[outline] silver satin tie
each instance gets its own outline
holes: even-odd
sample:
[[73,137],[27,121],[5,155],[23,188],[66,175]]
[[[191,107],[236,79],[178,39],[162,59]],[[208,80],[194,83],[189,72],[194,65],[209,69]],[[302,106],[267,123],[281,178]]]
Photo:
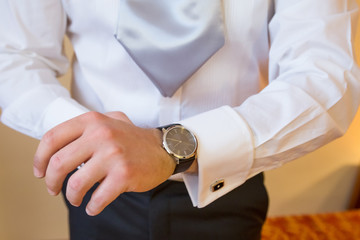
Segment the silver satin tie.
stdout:
[[224,45],[224,40],[221,5],[221,0],[120,0],[118,19],[118,24],[115,35],[117,39],[124,47],[132,58],[143,71],[153,82],[163,96],[172,96],[181,85],[195,72],[219,49]]

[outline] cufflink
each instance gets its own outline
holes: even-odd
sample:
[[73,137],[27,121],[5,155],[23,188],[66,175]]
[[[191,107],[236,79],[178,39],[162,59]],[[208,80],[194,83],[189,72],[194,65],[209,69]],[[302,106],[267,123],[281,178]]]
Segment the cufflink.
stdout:
[[223,180],[219,180],[214,183],[210,186],[210,188],[212,192],[215,192],[224,187],[225,183],[226,182],[222,179]]

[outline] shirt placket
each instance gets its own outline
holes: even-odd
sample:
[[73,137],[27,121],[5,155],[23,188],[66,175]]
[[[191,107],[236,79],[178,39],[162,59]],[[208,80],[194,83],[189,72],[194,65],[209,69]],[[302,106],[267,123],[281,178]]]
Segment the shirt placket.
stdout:
[[159,102],[160,109],[159,110],[159,124],[160,126],[180,121],[181,107],[180,109],[181,104],[182,88],[179,88],[175,94],[170,98],[171,97],[162,97]]

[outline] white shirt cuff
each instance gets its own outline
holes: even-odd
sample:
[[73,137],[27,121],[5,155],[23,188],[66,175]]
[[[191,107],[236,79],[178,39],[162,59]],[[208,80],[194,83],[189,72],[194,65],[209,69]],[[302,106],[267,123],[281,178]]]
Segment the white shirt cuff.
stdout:
[[237,112],[230,107],[226,106],[196,116],[191,118],[180,121],[180,123],[193,132],[196,136],[199,142],[198,149],[198,174],[183,173],[183,178],[194,206],[204,207],[239,186],[246,181],[253,163],[254,150],[252,133],[247,124]]
[[50,104],[49,105],[45,110],[42,122],[42,127],[45,131],[44,133],[46,132],[57,125],[70,119],[80,115],[89,111],[89,110],[84,107],[74,100],[70,98],[67,98],[59,97]]
[[47,86],[36,88],[30,91],[24,96],[5,108],[1,116],[1,121],[8,126],[32,137],[39,139],[49,130],[53,127],[71,118],[75,117],[88,111],[87,109],[72,99],[71,99],[67,90],[60,86]]

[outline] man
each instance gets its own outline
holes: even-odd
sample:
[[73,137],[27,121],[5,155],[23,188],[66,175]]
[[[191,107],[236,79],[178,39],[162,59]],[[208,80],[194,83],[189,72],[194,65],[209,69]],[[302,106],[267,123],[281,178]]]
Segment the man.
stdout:
[[[11,1],[1,0],[0,67],[0,105],[2,109],[2,122],[15,129],[41,140],[34,159],[34,175],[44,177],[50,194],[57,195],[62,188],[69,208],[71,239],[259,239],[262,225],[266,215],[267,199],[261,172],[280,166],[313,150],[344,134],[358,108],[360,89],[358,68],[354,60],[353,46],[358,7],[354,0],[292,0],[208,1],[209,7],[199,8],[207,1],[154,1],[146,7],[146,1],[69,1],[65,0]],[[174,88],[162,86],[173,82],[183,71],[175,71],[199,56],[216,37],[200,38],[202,43],[180,58],[181,53],[169,55],[178,64],[173,67],[166,61],[159,65],[152,64],[158,59],[156,52],[147,48],[138,55],[126,44],[126,38],[136,42],[143,32],[154,27],[153,37],[162,36],[162,25],[166,30],[167,38],[160,37],[154,44],[166,49],[183,37],[181,31],[172,31],[172,22],[181,22],[186,30],[198,29],[202,13],[217,25],[199,29],[216,30],[224,35],[224,45],[212,50],[212,54],[183,81]],[[62,41],[66,32],[73,45],[75,54],[73,69],[72,97],[56,80],[56,76],[67,71],[68,63],[62,52]],[[164,83],[159,82],[152,71],[167,74]],[[132,29],[137,23],[149,26],[139,32]],[[143,50],[144,44],[141,39],[138,49]],[[142,58],[149,59],[144,66],[141,62]],[[213,20],[217,15],[224,21]],[[147,24],[152,20],[160,25]],[[174,68],[174,72],[165,72],[169,68]]]

